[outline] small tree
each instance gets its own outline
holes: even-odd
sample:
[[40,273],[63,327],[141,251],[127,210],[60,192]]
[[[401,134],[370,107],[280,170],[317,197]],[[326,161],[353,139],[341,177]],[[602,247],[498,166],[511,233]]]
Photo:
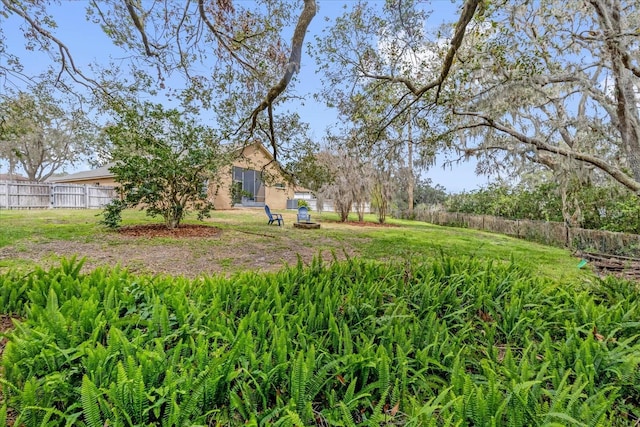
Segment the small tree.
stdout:
[[150,216],[162,216],[167,227],[171,229],[178,226],[188,211],[196,211],[199,219],[208,215],[213,206],[208,198],[207,184],[224,162],[224,157],[211,129],[196,124],[193,118],[187,116],[174,109],[165,110],[161,105],[146,103],[136,108],[117,108],[118,122],[106,128],[107,137],[113,145],[112,157],[115,165],[110,168],[120,186],[121,199],[109,204],[104,212],[104,223],[115,228],[120,222],[122,209],[139,206]]
[[357,209],[360,221],[364,220],[364,208],[365,202],[369,197],[371,173],[369,166],[364,164],[346,150],[342,149],[332,153],[326,151],[319,154],[319,162],[330,170],[332,180],[324,184],[318,193],[323,197],[333,200],[333,205],[335,209],[340,215],[340,219],[343,223],[349,219],[349,214],[355,205]]
[[371,198],[372,185],[374,181],[375,172],[371,165],[360,163],[357,168],[358,175],[352,184],[352,193],[353,207],[356,211],[360,222],[364,222],[364,215],[367,203]]
[[373,178],[373,182],[371,194],[372,201],[372,205],[377,209],[378,221],[381,224],[385,223],[387,215],[389,211],[389,202],[392,200],[394,187],[392,177],[390,171],[380,168],[382,169],[377,170]]

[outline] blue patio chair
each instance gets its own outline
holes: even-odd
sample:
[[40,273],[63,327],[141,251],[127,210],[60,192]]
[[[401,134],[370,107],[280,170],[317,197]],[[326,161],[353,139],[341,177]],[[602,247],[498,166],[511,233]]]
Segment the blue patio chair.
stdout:
[[272,213],[269,208],[268,205],[265,205],[265,211],[269,219],[268,224],[269,225],[275,224],[277,220],[277,225],[280,226],[284,225],[284,220],[281,214],[276,213]]
[[311,216],[307,207],[306,206],[302,206],[298,208],[297,218],[297,222],[311,222]]

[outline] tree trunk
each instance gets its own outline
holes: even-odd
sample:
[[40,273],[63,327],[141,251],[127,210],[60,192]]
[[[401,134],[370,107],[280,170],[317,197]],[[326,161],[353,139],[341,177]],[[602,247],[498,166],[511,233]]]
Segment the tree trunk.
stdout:
[[411,117],[409,117],[408,124],[408,184],[407,188],[408,196],[408,209],[407,213],[409,219],[413,219],[414,215],[414,187],[415,181],[413,167],[413,145],[412,138]]
[[640,118],[637,106],[637,99],[635,93],[634,76],[632,71],[625,61],[625,55],[630,49],[625,43],[626,38],[623,33],[622,10],[619,0],[608,1],[596,0],[590,1],[598,16],[605,40],[606,49],[610,57],[612,71],[615,84],[616,112],[619,124],[618,128],[630,170],[636,182],[640,182]]

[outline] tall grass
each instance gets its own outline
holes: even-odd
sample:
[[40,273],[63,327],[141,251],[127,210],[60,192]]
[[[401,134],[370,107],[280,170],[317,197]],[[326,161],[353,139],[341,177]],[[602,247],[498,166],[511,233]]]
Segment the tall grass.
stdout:
[[229,278],[211,277],[194,280],[157,276],[134,276],[123,270],[100,269],[82,275],[80,262],[70,260],[48,271],[38,269],[28,276],[11,273],[0,276],[0,306],[3,312],[19,316],[4,353],[0,422],[10,407],[19,414],[16,425],[314,425],[415,425],[520,426],[543,425],[632,425],[640,416],[640,309],[637,285],[612,279],[569,286],[533,275],[530,269],[517,262],[506,263],[443,255],[434,259],[381,263],[353,259],[340,263],[292,266],[274,274],[239,273]]

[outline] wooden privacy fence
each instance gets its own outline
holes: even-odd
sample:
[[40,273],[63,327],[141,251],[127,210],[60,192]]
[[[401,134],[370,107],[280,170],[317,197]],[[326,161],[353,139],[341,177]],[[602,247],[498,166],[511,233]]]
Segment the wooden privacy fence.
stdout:
[[510,220],[488,215],[479,215],[438,211],[425,211],[417,213],[416,220],[423,221],[439,225],[463,227],[489,231],[503,234],[554,246],[566,247],[587,252],[595,252],[607,254],[640,257],[640,235],[569,227],[565,223],[557,222],[522,220]]
[[25,209],[48,208],[78,208],[85,209],[100,208],[107,204],[117,196],[115,187],[51,183],[16,182],[0,181],[0,209]]

